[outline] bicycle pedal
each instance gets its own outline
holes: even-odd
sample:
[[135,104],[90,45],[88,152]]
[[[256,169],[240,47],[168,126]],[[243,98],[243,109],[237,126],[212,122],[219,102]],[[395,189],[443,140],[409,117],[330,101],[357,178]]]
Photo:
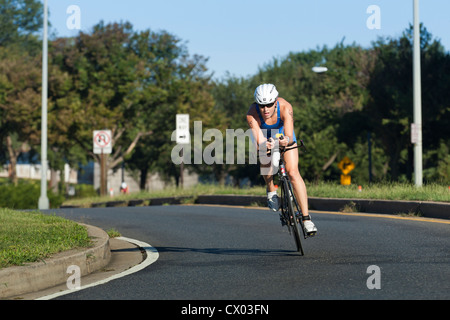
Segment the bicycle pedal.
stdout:
[[309,232],[311,233],[306,232],[308,238],[309,237],[314,237],[317,233],[317,231],[313,231],[315,232]]

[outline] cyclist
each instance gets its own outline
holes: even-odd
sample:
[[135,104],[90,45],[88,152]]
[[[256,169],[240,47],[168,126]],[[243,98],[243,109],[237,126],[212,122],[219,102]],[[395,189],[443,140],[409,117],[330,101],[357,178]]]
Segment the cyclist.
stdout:
[[[274,84],[262,84],[256,88],[254,95],[256,101],[250,107],[247,113],[247,121],[259,149],[265,150],[274,148],[278,142],[280,147],[296,146],[296,139],[294,131],[293,109],[290,103],[284,99],[278,96],[278,92]],[[304,226],[308,235],[316,234],[317,228],[311,220],[308,209],[308,200],[306,187],[298,169],[298,152],[294,151],[287,151],[284,155],[285,164],[287,173],[293,186],[295,195],[299,202],[303,217]],[[275,212],[279,210],[279,201],[273,179],[273,175],[266,168],[271,165],[271,160],[268,165],[261,163],[263,177],[266,183],[267,191],[268,207]],[[281,140],[276,141],[272,138],[277,133],[282,133],[285,137]]]

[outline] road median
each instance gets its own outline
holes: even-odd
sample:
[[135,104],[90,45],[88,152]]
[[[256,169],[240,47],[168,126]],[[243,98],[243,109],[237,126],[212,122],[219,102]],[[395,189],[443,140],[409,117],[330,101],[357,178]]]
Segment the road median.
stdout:
[[51,258],[38,262],[32,263],[22,266],[16,266],[7,268],[0,270],[0,299],[16,296],[26,293],[37,291],[65,283],[68,279],[70,275],[67,270],[71,266],[75,266],[79,267],[81,277],[94,272],[104,267],[109,263],[111,255],[109,237],[106,232],[99,228],[93,226],[85,225],[94,244],[92,247],[78,250],[72,250],[53,255]]

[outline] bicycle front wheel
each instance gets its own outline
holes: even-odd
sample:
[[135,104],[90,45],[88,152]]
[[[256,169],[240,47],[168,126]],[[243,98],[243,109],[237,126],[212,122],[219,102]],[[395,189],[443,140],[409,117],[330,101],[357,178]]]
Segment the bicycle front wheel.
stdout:
[[290,182],[283,178],[282,189],[282,195],[283,207],[288,214],[288,219],[289,226],[292,230],[292,232],[298,252],[302,255],[304,255],[304,253],[301,242],[301,238],[298,218],[294,210],[293,199],[292,188],[290,188],[289,183]]

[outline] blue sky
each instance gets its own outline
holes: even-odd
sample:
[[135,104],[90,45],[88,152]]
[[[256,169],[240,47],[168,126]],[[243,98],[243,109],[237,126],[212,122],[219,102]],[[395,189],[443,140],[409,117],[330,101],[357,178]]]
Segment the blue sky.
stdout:
[[[102,20],[107,23],[125,21],[131,22],[135,30],[150,29],[154,31],[165,30],[185,41],[190,54],[198,54],[209,58],[207,66],[216,79],[220,79],[228,72],[232,75],[245,77],[256,73],[258,68],[271,61],[275,57],[284,57],[290,52],[300,52],[324,46],[332,47],[343,40],[345,45],[355,43],[367,47],[380,36],[398,37],[413,21],[413,0],[234,0],[69,0],[48,0],[52,30],[57,36],[75,36],[80,30],[71,30],[65,25],[70,15],[66,12],[69,5],[77,5],[80,9],[81,32],[90,32],[93,26]],[[448,52],[450,49],[450,0],[420,0],[420,20],[434,37],[439,39]],[[366,13],[370,5],[377,5],[380,11],[380,29],[368,29],[367,22],[373,13]]]

